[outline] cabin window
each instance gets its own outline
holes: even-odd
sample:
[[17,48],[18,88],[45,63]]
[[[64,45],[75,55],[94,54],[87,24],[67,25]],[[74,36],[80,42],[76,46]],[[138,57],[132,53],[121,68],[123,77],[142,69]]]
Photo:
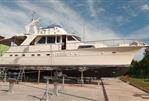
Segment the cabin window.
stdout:
[[47,37],[41,37],[41,38],[38,42],[38,44],[45,44],[46,38]]
[[68,41],[75,41],[75,39],[71,36],[66,37],[68,38]]
[[57,36],[57,43],[60,43],[60,36]]
[[12,56],[14,55],[10,55],[8,56]]
[[55,43],[55,37],[53,36],[48,36],[47,39],[47,43]]
[[81,38],[77,36],[73,36],[79,41],[81,41]]

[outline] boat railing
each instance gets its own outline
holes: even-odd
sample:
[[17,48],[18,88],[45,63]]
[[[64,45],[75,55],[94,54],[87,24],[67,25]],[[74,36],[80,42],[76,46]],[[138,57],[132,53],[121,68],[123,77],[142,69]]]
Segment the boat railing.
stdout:
[[[125,47],[130,46],[140,46],[144,45],[144,43],[140,41],[133,39],[115,39],[111,40],[107,40],[91,41],[87,41],[75,42],[67,43],[66,48],[67,49],[69,50],[74,49],[78,49],[80,45],[81,46],[90,45],[91,47],[91,45],[95,47],[95,48],[110,47],[122,47],[127,46]],[[51,44],[41,45],[43,44],[39,45],[41,44],[37,45],[24,45],[17,47],[19,46],[11,46],[14,48],[10,48],[12,49],[8,51],[9,53],[9,51],[12,52],[24,52],[35,51],[39,50],[38,51],[50,50],[48,51],[52,50],[54,51],[59,50],[63,49],[62,48],[63,43],[59,43],[55,44]],[[18,48],[15,48],[16,47]]]
[[76,45],[80,44],[81,45],[93,45],[101,47],[114,47],[129,46],[137,46],[144,45],[144,44],[141,40],[131,39],[113,39],[109,40],[104,40],[90,41],[85,41],[72,43],[68,43],[68,44],[72,44]]

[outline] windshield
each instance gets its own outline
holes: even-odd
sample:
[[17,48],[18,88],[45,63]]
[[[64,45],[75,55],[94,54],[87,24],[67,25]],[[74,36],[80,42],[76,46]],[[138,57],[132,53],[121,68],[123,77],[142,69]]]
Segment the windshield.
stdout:
[[73,36],[79,41],[81,41],[81,38],[77,36]]

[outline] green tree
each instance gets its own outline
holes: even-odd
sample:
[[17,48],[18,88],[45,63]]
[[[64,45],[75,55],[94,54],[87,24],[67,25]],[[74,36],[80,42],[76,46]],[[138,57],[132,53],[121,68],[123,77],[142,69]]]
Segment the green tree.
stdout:
[[143,77],[143,78],[147,78],[145,77],[149,78],[148,75],[149,77],[149,48],[146,48],[145,50],[144,57],[139,63],[141,66],[141,73]]
[[134,77],[145,78],[143,79],[149,78],[149,49],[147,48],[146,48],[144,53],[144,57],[141,61],[137,61],[133,60],[128,72],[129,75]]
[[9,47],[5,45],[0,44],[0,56],[1,56],[7,51]]

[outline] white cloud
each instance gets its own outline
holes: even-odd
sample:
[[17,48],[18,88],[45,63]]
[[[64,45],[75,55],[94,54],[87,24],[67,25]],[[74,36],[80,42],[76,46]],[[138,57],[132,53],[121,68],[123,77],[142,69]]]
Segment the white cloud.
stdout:
[[122,16],[117,16],[116,19],[117,22],[120,23],[124,21],[126,19]]
[[138,39],[149,38],[149,25],[148,25],[144,27],[135,31],[128,36],[130,38],[134,38]]
[[26,14],[20,11],[21,10],[17,10],[13,11],[15,10],[9,8],[5,6],[0,5],[0,15],[1,13],[0,20],[0,35],[6,36],[10,36],[15,33],[20,32],[24,29],[20,27],[23,26],[21,25],[25,23],[26,22],[22,19],[27,19],[27,18]]
[[144,10],[149,10],[149,5],[147,4],[143,4],[145,5],[141,6],[141,9]]
[[139,11],[135,9],[135,7],[128,5],[130,6],[126,5],[124,6],[122,6],[122,7],[127,15],[130,17],[134,17],[138,15]]
[[[41,19],[41,24],[45,25],[54,23],[58,24],[63,25],[64,29],[67,31],[72,33],[73,32],[77,33],[81,36],[83,36],[83,27],[85,24],[86,28],[86,39],[89,40],[93,40],[108,39],[117,38],[119,37],[117,33],[116,33],[112,30],[110,28],[106,27],[103,28],[92,25],[89,21],[85,21],[76,11],[72,9],[67,5],[64,2],[60,1],[47,2],[43,2],[37,3],[39,2],[33,3],[35,2],[31,3],[28,1],[24,1],[26,2],[16,2],[16,5],[19,6],[20,9],[18,10],[14,10],[7,7],[2,7],[1,5],[0,14],[2,11],[3,16],[0,16],[0,21],[5,21],[5,23],[0,24],[0,27],[4,29],[0,29],[0,33],[3,33],[8,36],[8,34],[12,34],[17,32],[19,33],[24,30],[25,23],[26,24],[27,24],[31,16],[31,12],[34,10]],[[6,14],[4,13],[7,12]],[[102,27],[102,22],[101,25]],[[100,23],[99,21],[98,23]]]
[[[87,3],[92,17],[96,17],[97,13],[96,15],[96,11],[94,7],[94,1],[92,0],[87,0]],[[103,10],[102,8],[101,10]]]

